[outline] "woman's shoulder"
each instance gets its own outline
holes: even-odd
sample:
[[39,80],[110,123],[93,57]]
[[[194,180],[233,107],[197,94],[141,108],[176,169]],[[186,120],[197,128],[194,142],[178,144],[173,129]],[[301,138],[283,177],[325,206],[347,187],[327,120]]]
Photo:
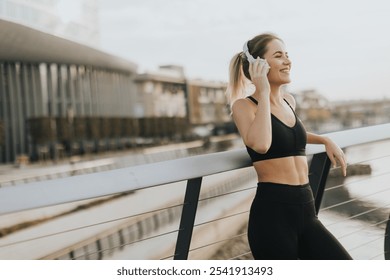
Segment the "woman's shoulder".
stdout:
[[244,98],[240,98],[234,101],[232,105],[232,111],[234,112],[236,110],[240,110],[240,111],[245,108],[246,109],[247,109],[252,106],[249,105],[252,103],[247,97]]
[[232,103],[231,111],[233,116],[241,115],[245,115],[249,113],[252,114],[254,113],[256,109],[256,105],[251,101],[247,98],[240,98],[236,100],[235,100],[233,104]]
[[288,92],[284,93],[283,98],[288,102],[291,107],[295,110],[296,106],[296,102],[294,96],[290,93],[286,93]]

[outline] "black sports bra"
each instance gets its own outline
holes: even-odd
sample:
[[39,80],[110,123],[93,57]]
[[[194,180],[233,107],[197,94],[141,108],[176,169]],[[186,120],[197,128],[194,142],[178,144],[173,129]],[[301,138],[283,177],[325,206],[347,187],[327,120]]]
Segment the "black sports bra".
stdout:
[[[295,124],[292,128],[288,126],[272,114],[271,113],[272,136],[272,142],[270,147],[266,154],[262,154],[257,152],[250,148],[251,147],[246,146],[248,153],[251,158],[252,162],[254,162],[271,159],[278,158],[293,156],[305,156],[306,154],[305,150],[307,139],[306,131],[303,125],[288,102],[284,98],[284,100],[288,105],[294,113],[295,117]],[[257,105],[258,103],[256,99],[249,95],[248,98]]]

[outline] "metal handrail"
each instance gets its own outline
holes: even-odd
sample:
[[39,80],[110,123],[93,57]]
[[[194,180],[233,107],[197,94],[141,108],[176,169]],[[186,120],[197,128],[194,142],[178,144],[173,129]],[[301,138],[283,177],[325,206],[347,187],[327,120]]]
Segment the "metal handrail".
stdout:
[[[146,164],[102,172],[75,176],[46,181],[28,183],[10,187],[0,188],[0,215],[30,209],[60,204],[111,195],[129,191],[133,191],[151,187],[166,184],[197,178],[251,166],[251,162],[244,148],[230,151],[194,156],[178,159]],[[383,140],[390,139],[390,124],[379,125],[324,134],[334,140],[341,148]],[[307,155],[312,155],[324,152],[324,145],[307,145]]]
[[[187,181],[187,186],[174,259],[187,259],[194,226],[194,219],[198,204],[202,178],[211,175],[243,168],[250,167],[251,163],[245,149],[236,150],[195,156],[179,159],[147,164],[90,174],[81,175],[47,181],[30,183],[9,187],[0,188],[0,215],[30,209],[89,199],[158,186],[181,181]],[[390,139],[390,124],[372,126],[325,134],[332,139],[342,148],[383,140]],[[310,181],[316,201],[316,209],[319,210],[330,166],[330,161],[326,155],[323,145],[307,145],[307,155],[313,155],[310,168]]]

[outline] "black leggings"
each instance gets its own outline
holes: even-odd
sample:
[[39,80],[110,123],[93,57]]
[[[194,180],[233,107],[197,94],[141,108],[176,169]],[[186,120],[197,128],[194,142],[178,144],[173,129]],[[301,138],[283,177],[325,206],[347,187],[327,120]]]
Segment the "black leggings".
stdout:
[[313,195],[309,184],[298,186],[292,186],[283,184],[269,183],[258,183],[257,192],[250,209],[248,232],[248,237],[250,248],[255,259],[302,259],[325,260],[330,260],[353,259],[337,240],[323,225],[316,216]]

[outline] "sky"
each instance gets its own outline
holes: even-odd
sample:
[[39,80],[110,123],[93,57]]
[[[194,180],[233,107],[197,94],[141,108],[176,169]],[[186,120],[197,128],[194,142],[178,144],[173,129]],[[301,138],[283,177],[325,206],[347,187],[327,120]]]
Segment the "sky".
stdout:
[[292,62],[291,83],[288,88],[293,92],[303,90],[314,89],[332,101],[358,99],[375,99],[390,98],[390,88],[388,82],[390,78],[390,0],[330,0],[324,1],[306,0],[125,0],[99,0],[100,49],[131,61],[137,64],[140,72],[157,69],[159,65],[172,64],[184,66],[187,78],[222,81],[228,81],[228,67],[231,57],[242,50],[243,44],[249,39],[263,32],[271,32],[277,34],[285,43]]

